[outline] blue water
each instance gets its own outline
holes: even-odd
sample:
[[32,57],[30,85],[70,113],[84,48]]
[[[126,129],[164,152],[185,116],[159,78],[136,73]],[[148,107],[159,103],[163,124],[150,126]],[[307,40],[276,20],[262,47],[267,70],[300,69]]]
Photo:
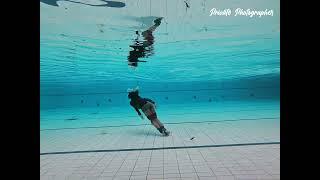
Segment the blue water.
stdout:
[[[174,123],[216,121],[247,119],[272,118],[279,119],[280,65],[280,15],[279,2],[275,0],[211,1],[189,1],[190,8],[186,8],[183,1],[174,0],[162,1],[138,0],[140,1],[122,1],[126,6],[117,8],[105,6],[98,7],[64,1],[40,1],[41,20],[40,47],[41,129],[43,133],[48,129],[80,128],[148,124],[139,120],[134,110],[130,107],[126,92],[128,88],[139,86],[141,96],[151,98],[157,102],[161,121],[165,123]],[[160,26],[155,32],[154,54],[150,57],[140,59],[148,61],[134,68],[128,66],[127,57],[134,40],[136,30],[143,31],[153,24],[155,17],[164,17]],[[240,8],[273,9],[275,15],[262,17],[209,16],[212,7],[223,9],[228,8]],[[84,1],[79,2],[95,4],[102,4],[100,0]],[[42,133],[42,140],[47,143],[47,136]]]

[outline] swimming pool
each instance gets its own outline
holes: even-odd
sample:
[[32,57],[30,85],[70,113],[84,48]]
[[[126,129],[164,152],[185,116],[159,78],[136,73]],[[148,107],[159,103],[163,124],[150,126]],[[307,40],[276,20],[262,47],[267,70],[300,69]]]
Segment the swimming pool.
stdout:
[[[40,1],[41,20],[40,45],[40,118],[41,155],[86,153],[147,150],[161,148],[173,149],[185,148],[229,146],[241,146],[253,144],[279,144],[280,140],[280,17],[279,2],[263,0],[257,1],[250,0],[234,1],[214,1],[144,0],[113,2],[94,0],[87,1],[79,0],[78,3],[67,1]],[[141,120],[129,104],[127,89],[139,86],[141,96],[150,98],[157,102],[157,110],[159,118],[173,134],[165,140],[150,124],[149,119]],[[157,17],[165,17],[154,32],[153,55],[140,59],[148,62],[140,62],[137,67],[128,66],[128,56],[136,37],[135,31],[142,32],[149,28]],[[252,17],[242,16],[210,16],[211,8],[273,9],[273,16]]]

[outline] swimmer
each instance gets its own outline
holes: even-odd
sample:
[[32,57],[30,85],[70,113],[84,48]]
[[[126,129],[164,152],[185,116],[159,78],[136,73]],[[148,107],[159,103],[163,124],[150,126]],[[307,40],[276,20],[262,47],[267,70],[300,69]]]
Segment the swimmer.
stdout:
[[130,105],[134,108],[142,120],[144,118],[142,114],[141,115],[140,108],[142,111],[152,124],[159,132],[165,136],[167,136],[171,133],[168,131],[167,131],[163,124],[160,121],[157,116],[155,109],[156,109],[156,105],[155,102],[150,99],[140,97],[139,94],[138,88],[136,88],[136,89],[128,91],[128,97],[131,101],[130,100]]

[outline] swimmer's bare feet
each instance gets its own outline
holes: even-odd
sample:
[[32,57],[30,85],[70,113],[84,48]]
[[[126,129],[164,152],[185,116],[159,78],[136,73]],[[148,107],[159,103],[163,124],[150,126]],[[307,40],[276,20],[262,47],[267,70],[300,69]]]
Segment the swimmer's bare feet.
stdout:
[[154,20],[155,25],[158,26],[161,24],[161,19],[162,21],[163,17],[159,17],[161,18],[156,18],[158,19]]

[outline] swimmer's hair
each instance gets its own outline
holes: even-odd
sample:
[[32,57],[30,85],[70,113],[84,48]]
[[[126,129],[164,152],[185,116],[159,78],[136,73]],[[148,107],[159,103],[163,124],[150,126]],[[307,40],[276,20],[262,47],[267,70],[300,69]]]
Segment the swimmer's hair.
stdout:
[[139,92],[137,91],[131,91],[133,92],[129,92],[128,97],[130,99],[131,99],[139,97]]
[[129,88],[127,91],[128,93],[128,98],[133,99],[131,98],[139,97],[139,87],[137,86],[136,88],[132,89]]
[[139,86],[134,87],[136,88],[128,88],[127,91],[129,93],[135,91],[139,91]]

